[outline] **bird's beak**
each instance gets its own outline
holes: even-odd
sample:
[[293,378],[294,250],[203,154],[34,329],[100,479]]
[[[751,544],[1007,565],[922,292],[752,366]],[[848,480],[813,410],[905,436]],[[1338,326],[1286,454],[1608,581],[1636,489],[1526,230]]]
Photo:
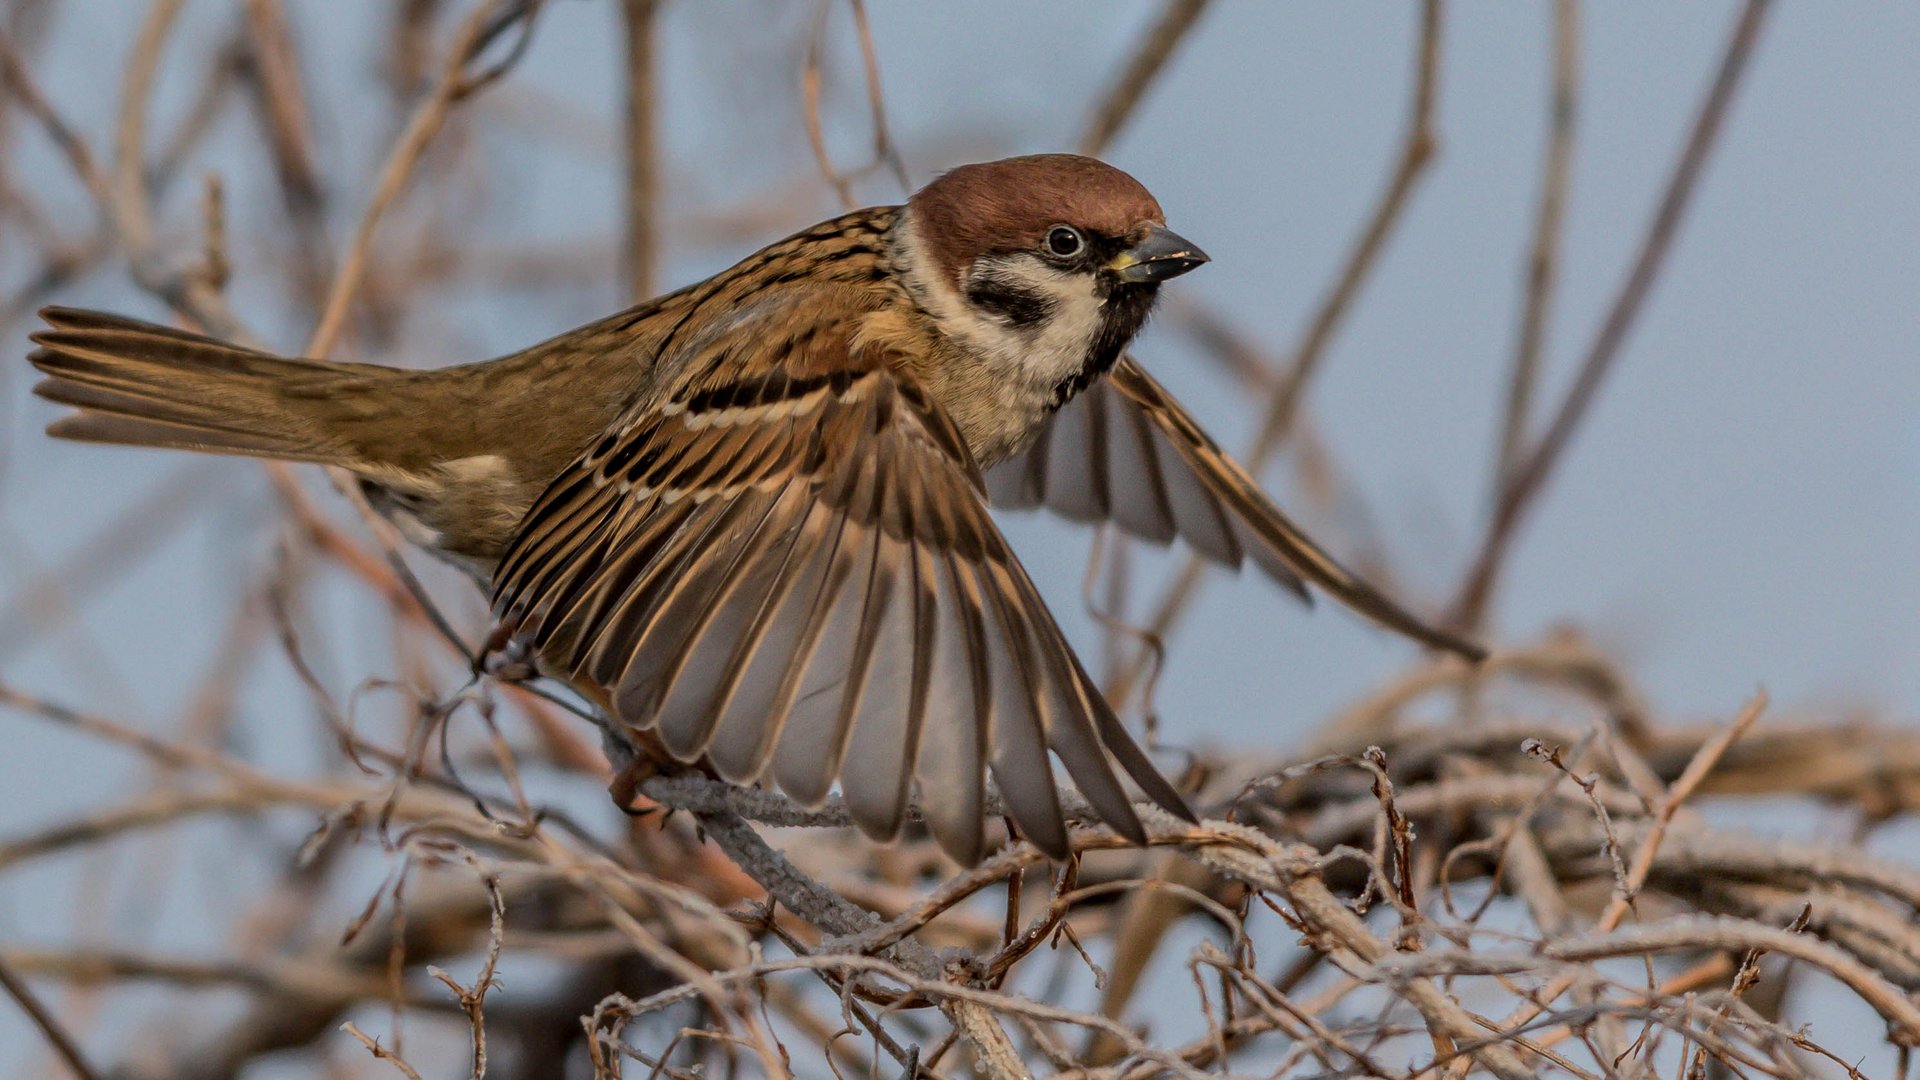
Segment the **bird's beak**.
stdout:
[[1114,258],[1106,267],[1123,281],[1134,283],[1161,282],[1188,272],[1209,261],[1209,257],[1195,245],[1163,226],[1149,225],[1143,239]]

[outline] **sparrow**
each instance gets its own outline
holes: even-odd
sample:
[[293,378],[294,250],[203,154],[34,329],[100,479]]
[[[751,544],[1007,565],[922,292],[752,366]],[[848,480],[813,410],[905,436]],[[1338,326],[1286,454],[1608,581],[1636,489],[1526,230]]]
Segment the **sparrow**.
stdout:
[[952,168],[899,205],[856,210],[769,245],[717,275],[496,360],[430,370],[284,358],[184,331],[96,312],[50,307],[29,359],[46,376],[35,392],[74,409],[47,429],[62,438],[324,463],[346,469],[406,536],[490,581],[496,637],[685,764],[700,763],[731,783],[772,783],[802,804],[820,806],[837,784],[853,822],[877,841],[897,837],[914,801],[938,845],[963,865],[984,856],[987,775],[1013,825],[1043,852],[1062,859],[1070,848],[1052,757],[1102,821],[1135,844],[1146,837],[1123,776],[1164,809],[1192,821],[1192,812],[1103,700],[989,513],[989,506],[1045,508],[1163,544],[1177,538],[1222,565],[1253,564],[1303,598],[1310,581],[1371,618],[1430,646],[1477,658],[1479,647],[1425,623],[1344,568],[1298,529],[1125,350],[1150,316],[1160,285],[1209,261],[1200,249],[1167,228],[1160,204],[1128,173],[1086,156],[1042,154]]

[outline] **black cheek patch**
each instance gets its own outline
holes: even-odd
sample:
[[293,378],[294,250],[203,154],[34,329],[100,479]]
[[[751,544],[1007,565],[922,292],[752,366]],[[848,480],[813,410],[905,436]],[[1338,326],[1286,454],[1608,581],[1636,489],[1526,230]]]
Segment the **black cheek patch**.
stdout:
[[1040,293],[1001,281],[988,278],[968,283],[965,295],[969,303],[980,310],[1002,317],[1015,328],[1029,328],[1047,320],[1054,312],[1056,304],[1053,299]]

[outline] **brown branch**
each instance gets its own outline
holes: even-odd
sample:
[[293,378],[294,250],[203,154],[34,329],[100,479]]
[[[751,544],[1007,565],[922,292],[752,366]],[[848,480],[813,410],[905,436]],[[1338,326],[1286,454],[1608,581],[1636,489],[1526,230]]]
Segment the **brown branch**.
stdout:
[[801,74],[804,105],[803,118],[806,135],[820,173],[834,189],[842,205],[850,210],[858,204],[852,182],[883,167],[890,169],[903,189],[909,186],[908,175],[894,143],[886,117],[878,63],[864,0],[848,0],[862,58],[874,147],[872,161],[852,173],[843,172],[835,164],[826,142],[822,105],[822,90],[827,24],[834,0],[820,0],[811,28],[808,47]]
[[[1256,475],[1286,439],[1306,391],[1319,369],[1334,335],[1354,303],[1409,204],[1412,193],[1436,152],[1434,121],[1440,59],[1441,7],[1439,0],[1423,0],[1413,85],[1406,132],[1385,188],[1295,348],[1287,375],[1270,401],[1253,441],[1241,461]],[[1164,641],[1198,595],[1207,566],[1199,556],[1189,554],[1171,584],[1164,589],[1144,625],[1149,638]],[[1120,670],[1106,692],[1117,708],[1131,696],[1148,662],[1149,653],[1141,650],[1130,667]]]
[[0,987],[18,1004],[68,1069],[77,1080],[97,1080],[101,1076],[88,1064],[77,1043],[4,959],[0,957]]
[[[144,151],[147,112],[162,53],[183,5],[183,0],[154,0],[143,23],[127,66],[122,88],[121,105],[115,135],[115,175],[120,199],[144,206],[146,189]],[[136,218],[143,226],[148,222],[143,213]],[[136,242],[145,241],[145,236],[135,235]]]
[[624,116],[624,138],[626,177],[623,208],[625,224],[625,264],[628,295],[632,303],[640,303],[655,295],[659,243],[657,221],[659,197],[658,125],[656,39],[660,0],[622,0],[621,10],[625,39],[626,106]]
[[[1300,845],[1283,845],[1243,826],[1213,820],[1194,827],[1144,805],[1142,815],[1154,845],[1187,845],[1210,869],[1257,887],[1286,894],[1313,932],[1325,935],[1337,952],[1368,964],[1391,950],[1319,882],[1319,853]],[[898,926],[879,926],[871,913],[860,911],[794,868],[786,858],[766,845],[737,812],[718,808],[696,811],[711,837],[788,909],[840,938],[836,944],[862,948],[886,946],[910,970],[927,962],[923,946],[899,935]],[[1436,987],[1423,983],[1410,987],[1409,1000],[1433,1025],[1470,1051],[1472,1057],[1503,1078],[1535,1075],[1502,1047],[1482,1043],[1469,1017]],[[1029,846],[1020,843],[950,883],[947,897],[929,897],[925,908],[937,910],[980,883],[1006,876],[1010,865],[1039,857]],[[649,781],[644,790],[664,804],[714,805],[697,797],[712,785]],[[1104,829],[1075,828],[1070,836],[1076,851],[1126,847],[1125,841]],[[1113,1022],[1101,1017],[1092,1026],[1105,1031]],[[914,923],[925,919],[928,910],[910,916]]]
[[1747,0],[1735,21],[1716,72],[1634,260],[1584,358],[1573,383],[1539,440],[1505,477],[1481,545],[1452,608],[1450,622],[1462,626],[1472,613],[1483,610],[1517,531],[1590,410],[1662,269],[1741,83],[1771,4],[1769,0]]
[[328,272],[328,255],[324,228],[325,186],[321,178],[297,47],[280,0],[246,0],[245,83],[250,89],[294,235],[294,282],[306,301],[316,306],[324,299]]
[[[853,935],[869,929],[877,919],[799,871],[786,857],[766,844],[744,819],[730,810],[716,809],[697,813],[709,836],[745,871],[763,886],[771,897],[808,922],[834,935]],[[1027,1073],[1012,1043],[991,1012],[960,995],[942,997],[942,1006],[955,1028],[973,1049],[982,1072],[996,1080],[1017,1080]],[[940,980],[942,965],[933,952],[917,942],[901,940],[883,950],[923,980]],[[649,784],[648,793],[660,798],[660,789]]]
[[1142,33],[1131,54],[1109,88],[1100,98],[1086,129],[1078,143],[1080,153],[1098,157],[1107,150],[1116,135],[1134,115],[1147,90],[1157,79],[1180,44],[1184,41],[1207,7],[1209,0],[1169,0],[1159,18]]
[[[1759,948],[1813,965],[1838,980],[1889,1022],[1896,1040],[1904,1045],[1920,1045],[1920,1006],[1874,971],[1830,944],[1792,930],[1728,917],[1684,916],[1655,923],[1602,931],[1542,945],[1539,957],[1512,957],[1489,952],[1471,953],[1450,950],[1398,956],[1381,964],[1398,975],[1435,977],[1445,974],[1523,973],[1540,970],[1542,960],[1582,964],[1602,959],[1683,950],[1716,949],[1739,953]],[[1556,982],[1579,978],[1585,967],[1557,977]],[[1509,1031],[1513,1025],[1503,1021],[1495,1026]]]
[[[1211,868],[1255,886],[1280,892],[1290,900],[1316,949],[1329,953],[1336,965],[1354,975],[1394,954],[1392,947],[1371,932],[1363,920],[1329,891],[1321,879],[1319,853],[1303,846],[1279,844],[1252,830],[1220,822],[1208,822],[1197,828],[1172,825],[1171,816],[1155,810],[1149,811],[1156,840],[1178,838],[1191,844],[1196,833],[1208,837],[1193,853]],[[1434,1036],[1459,1046],[1465,1057],[1504,1080],[1537,1075],[1505,1046],[1483,1040],[1473,1020],[1454,999],[1428,980],[1413,979],[1400,986],[1406,1001],[1422,1015]]]
[[[1707,741],[1667,790],[1653,817],[1653,822],[1638,845],[1622,884],[1594,925],[1594,932],[1603,934],[1615,929],[1633,906],[1636,895],[1645,886],[1670,825],[1681,804],[1694,792],[1730,747],[1751,728],[1767,705],[1766,694],[1757,693],[1721,735]],[[1560,976],[1499,1023],[1501,1030],[1518,1030],[1526,1025],[1577,981],[1577,972]],[[1455,1068],[1453,1077],[1465,1077],[1465,1069]]]
[[350,1020],[341,1025],[340,1030],[350,1035],[362,1044],[376,1060],[388,1062],[408,1080],[422,1080],[421,1074],[395,1052],[381,1045],[377,1039],[364,1033]]
[[[384,974],[350,964],[295,957],[253,962],[232,962],[108,949],[23,949],[8,950],[0,959],[25,974],[83,984],[113,981],[153,982],[179,990],[215,988],[238,989],[315,1002],[387,1001],[391,989]],[[448,1008],[447,1002],[422,995],[408,999],[408,1008]],[[456,914],[437,910],[433,914]]]
[[393,7],[392,26],[388,33],[390,48],[386,65],[386,72],[391,92],[396,99],[409,99],[424,88],[429,71],[434,24],[441,11],[446,5],[445,0],[400,0]]
[[111,182],[83,138],[57,114],[32,78],[25,58],[8,34],[0,31],[0,84],[36,121],[68,161],[79,178],[100,206],[105,207],[113,202]]
[[403,192],[429,146],[447,120],[455,104],[470,94],[483,78],[490,82],[491,74],[475,76],[467,70],[495,32],[497,21],[515,8],[515,0],[491,0],[475,8],[459,26],[433,87],[409,120],[383,166],[336,276],[319,320],[303,353],[319,359],[330,353],[342,333],[350,306],[363,278],[376,231],[386,211]]
[[862,62],[863,76],[867,95],[874,167],[884,166],[890,170],[903,191],[911,187],[909,175],[892,136],[887,116],[877,53],[865,0],[849,0]]
[[[1570,182],[1577,109],[1579,51],[1578,0],[1555,0],[1548,134],[1530,256],[1527,263],[1526,294],[1513,358],[1494,473],[1495,492],[1503,490],[1520,462],[1547,335],[1561,251],[1567,193]],[[1462,625],[1478,629],[1484,619],[1484,596],[1462,618]]]
[[125,833],[160,827],[189,817],[213,813],[245,813],[259,811],[262,801],[258,795],[238,788],[196,793],[165,792],[144,796],[119,806],[98,810],[27,835],[0,841],[0,871],[17,863],[75,848],[94,844]]
[[296,48],[280,0],[246,0],[245,11],[250,47],[251,68],[259,91],[259,99],[269,146],[281,185],[292,211],[311,214],[321,201],[323,188],[316,161],[308,109],[300,75]]

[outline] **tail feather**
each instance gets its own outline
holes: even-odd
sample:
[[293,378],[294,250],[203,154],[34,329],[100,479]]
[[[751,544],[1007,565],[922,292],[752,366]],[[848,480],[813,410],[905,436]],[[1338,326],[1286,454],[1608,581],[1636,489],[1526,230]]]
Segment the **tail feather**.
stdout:
[[97,312],[50,307],[41,313],[51,328],[31,336],[38,348],[27,359],[48,377],[34,388],[38,396],[79,409],[48,427],[51,435],[85,441],[154,446],[342,464],[353,464],[362,451],[345,440],[340,425],[329,422],[341,396],[329,392],[330,387],[366,386],[370,374],[387,369],[280,358],[192,333]]
[[336,459],[301,455],[289,451],[284,441],[242,432],[210,433],[205,426],[178,424],[111,413],[83,411],[55,420],[46,429],[48,434],[73,441],[202,451],[305,461],[332,461]]

